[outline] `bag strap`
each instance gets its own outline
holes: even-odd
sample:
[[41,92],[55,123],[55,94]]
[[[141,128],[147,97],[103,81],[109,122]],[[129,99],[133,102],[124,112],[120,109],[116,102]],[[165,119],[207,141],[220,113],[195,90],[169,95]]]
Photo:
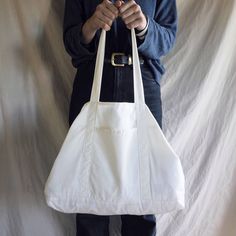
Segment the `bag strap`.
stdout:
[[[102,78],[104,62],[105,50],[106,32],[103,28],[100,36],[96,60],[94,75],[92,88],[90,100],[92,102],[99,102],[101,87]],[[132,47],[133,72],[134,86],[134,103],[139,106],[143,106],[145,103],[142,78],[139,59],[135,31],[132,27],[131,31]]]
[[[137,136],[139,145],[138,146],[138,150],[140,166],[140,206],[142,210],[144,210],[145,202],[149,201],[151,196],[150,181],[150,169],[148,160],[150,151],[148,140],[147,131],[146,124],[147,126],[146,109],[145,111],[146,106],[144,98],[143,82],[142,79],[140,66],[139,61],[136,37],[134,29],[131,29],[132,49],[133,62],[134,96],[134,100],[135,108],[137,123]],[[84,154],[90,157],[91,148],[88,147],[93,144],[93,135],[95,127],[97,109],[100,95],[102,76],[104,60],[105,50],[105,41],[106,31],[102,30],[99,42],[95,67],[94,79],[92,89],[90,101],[92,104],[90,107],[90,113],[88,116],[88,121],[86,139],[85,144],[87,145],[84,150],[88,152]],[[89,157],[84,159],[89,160]]]

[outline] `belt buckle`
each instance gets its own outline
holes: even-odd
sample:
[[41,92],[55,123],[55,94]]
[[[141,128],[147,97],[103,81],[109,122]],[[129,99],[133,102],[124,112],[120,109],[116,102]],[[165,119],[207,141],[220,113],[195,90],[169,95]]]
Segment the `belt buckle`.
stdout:
[[132,59],[131,55],[128,55],[128,65],[131,65],[132,63]]
[[115,56],[118,55],[125,55],[125,53],[112,53],[111,60],[111,64],[114,66],[124,66],[124,64],[123,63],[119,64],[120,63],[115,63]]

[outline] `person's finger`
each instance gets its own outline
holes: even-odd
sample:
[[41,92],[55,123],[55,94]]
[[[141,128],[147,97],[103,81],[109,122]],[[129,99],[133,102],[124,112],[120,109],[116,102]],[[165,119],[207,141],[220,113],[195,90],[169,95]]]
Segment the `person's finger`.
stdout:
[[113,14],[108,8],[104,7],[101,12],[102,12],[103,15],[107,17],[112,21],[115,20],[115,19],[118,15]]
[[96,13],[96,17],[102,21],[103,22],[109,25],[110,27],[112,24],[113,20],[109,17],[104,14],[105,13],[101,11],[97,11]]
[[117,17],[119,12],[118,11],[118,10],[113,3],[107,0],[103,0],[105,1],[103,2],[107,9],[108,9],[112,12],[115,17]]
[[132,5],[126,10],[125,11],[120,13],[120,16],[124,19],[132,15],[137,13],[141,13],[141,7],[139,5],[135,4],[133,5]]
[[124,1],[118,0],[115,2],[115,6],[118,8],[120,8],[124,3]]
[[111,27],[99,18],[96,18],[97,23],[99,27],[99,28],[106,29],[104,30],[108,31],[112,28]]
[[114,18],[113,14],[114,15],[111,11],[106,8],[105,4],[99,4],[98,6],[97,4],[96,11],[97,13],[98,11],[104,13],[104,15],[105,15],[110,18],[112,18],[110,19]]
[[124,4],[122,4],[122,5],[119,9],[120,14],[124,13],[125,11],[133,5],[136,4],[134,0],[130,0]]
[[135,13],[131,15],[127,16],[129,17],[124,18],[124,23],[127,25],[136,20],[140,18],[141,18],[141,16],[140,12],[136,12],[138,13]]
[[134,21],[133,21],[126,25],[128,29],[135,28],[137,27],[141,24],[142,20],[141,18],[138,18]]

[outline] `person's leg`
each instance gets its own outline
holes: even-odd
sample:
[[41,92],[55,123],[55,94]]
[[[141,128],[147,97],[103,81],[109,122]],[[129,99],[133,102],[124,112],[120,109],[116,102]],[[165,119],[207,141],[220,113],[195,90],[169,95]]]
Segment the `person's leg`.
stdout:
[[146,214],[148,215],[121,215],[122,224],[121,229],[121,235],[124,236],[155,236],[156,234],[156,219],[155,215],[151,214]]
[[76,216],[76,236],[109,236],[109,216],[102,215],[98,215],[81,213],[77,213]]
[[[138,215],[131,215],[125,214],[121,215],[121,219],[122,223],[121,228],[121,235],[124,236],[156,236],[156,218],[154,214]],[[161,128],[162,128],[162,107],[160,86],[158,82],[154,80],[152,73],[146,68],[142,67],[141,66],[143,82],[145,98],[145,102],[149,108]],[[119,83],[117,87],[117,101],[121,101],[134,102],[133,83],[133,78],[132,67],[128,67],[124,70],[118,70],[117,74],[119,78]]]

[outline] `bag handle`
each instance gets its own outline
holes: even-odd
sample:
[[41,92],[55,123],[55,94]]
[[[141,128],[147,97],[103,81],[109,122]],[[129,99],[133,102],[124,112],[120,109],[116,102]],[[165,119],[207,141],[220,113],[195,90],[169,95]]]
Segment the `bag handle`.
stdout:
[[[148,139],[147,119],[146,115],[147,113],[146,106],[144,98],[143,83],[142,79],[137,47],[135,31],[131,28],[132,50],[133,67],[134,93],[134,102],[136,117],[137,132],[138,146],[139,159],[140,163],[140,190],[142,198],[140,200],[141,208],[145,207],[144,206],[142,201],[150,200],[151,192],[150,186],[146,181],[150,176],[149,167],[149,163],[147,160],[150,154],[150,149]],[[97,112],[96,113],[99,101],[101,85],[103,68],[105,51],[105,39],[106,31],[102,30],[99,42],[95,68],[94,78],[91,95],[90,102],[94,102],[94,106],[90,106],[90,113],[88,116],[88,120],[86,140],[90,140],[85,142],[89,146],[93,141],[92,135],[95,128]],[[86,147],[85,150],[91,150],[90,148]],[[96,109],[94,113],[94,108]]]
[[[131,31],[132,47],[133,72],[134,88],[134,103],[139,106],[145,104],[145,100],[144,95],[142,78],[139,59],[135,31],[132,27]],[[104,61],[105,52],[105,48],[106,32],[103,28],[100,36],[97,54],[96,59],[95,69],[92,88],[90,100],[92,102],[99,102],[101,87],[102,78]]]

